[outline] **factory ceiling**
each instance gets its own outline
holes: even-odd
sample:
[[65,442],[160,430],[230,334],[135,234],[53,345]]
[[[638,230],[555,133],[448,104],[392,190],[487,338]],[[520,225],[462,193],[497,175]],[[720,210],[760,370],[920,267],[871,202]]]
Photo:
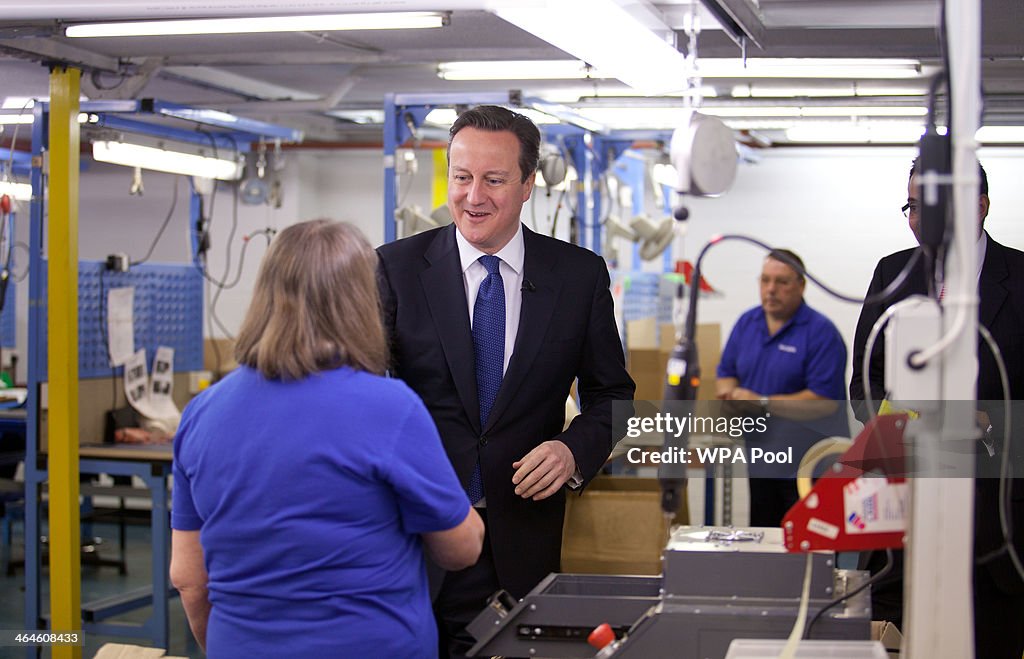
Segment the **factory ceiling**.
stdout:
[[[47,64],[64,61],[83,68],[83,94],[91,99],[149,97],[228,111],[303,129],[307,142],[379,142],[382,101],[387,93],[458,94],[472,102],[474,95],[512,90],[572,107],[582,114],[598,110],[598,120],[610,126],[618,124],[604,109],[625,106],[656,109],[653,114],[632,113],[636,125],[620,127],[671,128],[672,112],[684,106],[681,96],[644,96],[614,78],[462,80],[441,79],[437,67],[446,61],[573,60],[572,55],[503,18],[494,0],[319,2],[337,12],[370,6],[379,11],[406,9],[445,11],[446,25],[438,29],[347,31],[74,39],[63,34],[67,25],[116,20],[218,16],[237,9],[237,2],[183,0],[172,4],[119,2],[75,3],[45,0],[8,9],[0,25],[0,73],[5,97],[45,97],[48,93]],[[867,72],[854,77],[718,77],[710,67],[698,82],[703,93],[698,103],[738,129],[766,136],[766,143],[787,143],[786,127],[847,122],[864,125],[872,121],[921,124],[930,76],[940,67],[939,3],[932,0],[710,0],[693,9],[686,0],[601,0],[618,4],[674,36],[676,48],[685,53],[696,43],[697,72],[711,59],[810,58],[898,58],[912,61],[917,71],[906,77],[875,77]],[[1024,4],[1019,0],[983,0],[981,7],[984,125],[1024,125]],[[276,13],[294,14],[310,4],[284,1],[272,4]],[[567,33],[587,29],[582,16],[559,27]],[[687,29],[696,13],[702,28],[697,36]],[[663,75],[686,79],[684,72],[664,70]]]

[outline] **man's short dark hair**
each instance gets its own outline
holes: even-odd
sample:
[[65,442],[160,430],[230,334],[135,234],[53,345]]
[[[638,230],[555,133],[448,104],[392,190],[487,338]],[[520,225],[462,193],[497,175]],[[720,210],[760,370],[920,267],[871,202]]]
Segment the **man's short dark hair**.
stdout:
[[804,263],[800,257],[792,250],[783,248],[777,248],[770,251],[766,258],[773,259],[793,268],[796,272],[800,280],[804,279],[805,268]]
[[[978,163],[979,173],[979,193],[987,196],[989,191],[988,186],[987,174],[980,162]],[[908,181],[918,172],[919,164],[919,156],[913,161],[909,176]]]
[[469,127],[487,131],[511,131],[520,142],[520,152],[518,162],[521,172],[521,182],[525,183],[537,171],[539,164],[539,150],[541,139],[540,131],[534,123],[527,117],[503,107],[491,105],[480,105],[461,113],[451,127],[449,132],[448,149],[449,158],[451,144],[456,134],[464,128]]

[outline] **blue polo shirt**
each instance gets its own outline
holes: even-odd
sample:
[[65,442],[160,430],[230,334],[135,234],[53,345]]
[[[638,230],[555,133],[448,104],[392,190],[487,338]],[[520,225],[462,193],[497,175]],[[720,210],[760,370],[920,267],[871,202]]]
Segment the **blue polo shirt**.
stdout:
[[[723,351],[717,373],[718,378],[736,378],[743,387],[765,395],[788,394],[808,389],[821,396],[840,401],[845,400],[845,371],[847,356],[846,347],[838,330],[827,317],[802,303],[792,318],[774,335],[769,335],[767,321],[762,307],[756,307],[744,313],[734,327]],[[761,446],[767,450],[780,451],[792,446],[794,450],[794,465],[750,464],[751,476],[795,478],[797,464],[805,451],[820,439],[831,436],[848,436],[849,430],[844,408],[841,404],[834,414],[810,421],[796,421],[771,416],[765,433],[747,433],[748,447]]]

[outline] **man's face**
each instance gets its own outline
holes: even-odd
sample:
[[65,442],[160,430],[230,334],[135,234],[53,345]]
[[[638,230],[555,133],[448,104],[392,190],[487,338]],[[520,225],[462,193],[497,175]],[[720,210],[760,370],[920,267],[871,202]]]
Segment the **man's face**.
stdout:
[[[918,174],[914,173],[908,183],[908,196],[907,200],[908,212],[908,223],[910,228],[919,244],[921,243],[920,226],[922,193]],[[980,193],[978,205],[978,238],[982,234],[984,220],[987,215],[989,207],[989,199],[987,195]]]
[[793,268],[783,262],[766,257],[760,278],[760,295],[762,307],[768,317],[778,320],[787,320],[794,315],[802,302],[805,286],[805,282]]
[[448,206],[458,230],[476,248],[488,254],[494,254],[507,244],[518,229],[521,209],[530,196],[534,185],[533,176],[523,183],[519,163],[520,143],[512,131],[489,131],[468,127],[459,131],[452,140],[449,152]]

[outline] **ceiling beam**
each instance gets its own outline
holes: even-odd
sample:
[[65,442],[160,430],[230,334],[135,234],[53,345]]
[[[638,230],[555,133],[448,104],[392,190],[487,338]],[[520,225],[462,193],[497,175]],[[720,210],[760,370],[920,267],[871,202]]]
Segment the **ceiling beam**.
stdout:
[[47,38],[20,38],[16,39],[0,39],[0,50],[33,60],[58,62],[86,69],[113,72],[120,72],[122,68],[122,61],[118,58],[99,54],[52,40]]
[[749,0],[701,0],[701,4],[713,15],[729,37],[746,52],[747,45],[752,44],[759,47],[763,47],[765,39],[765,26],[757,9]]

